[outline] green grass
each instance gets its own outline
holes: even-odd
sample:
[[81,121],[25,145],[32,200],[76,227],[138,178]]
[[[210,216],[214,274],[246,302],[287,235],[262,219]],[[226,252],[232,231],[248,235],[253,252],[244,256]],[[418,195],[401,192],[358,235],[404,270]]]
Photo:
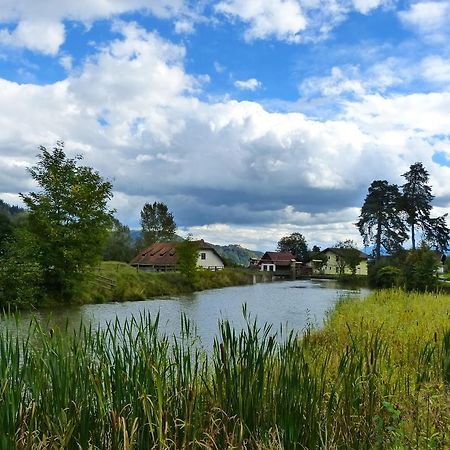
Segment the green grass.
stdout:
[[115,262],[104,262],[97,268],[93,269],[89,275],[85,284],[80,290],[79,298],[81,303],[100,303],[108,301],[117,301],[140,300],[158,296],[171,296],[209,289],[248,284],[251,279],[246,270],[236,269],[226,269],[219,271],[199,270],[197,278],[194,282],[189,281],[179,272],[156,273],[139,271],[125,263]]
[[0,329],[0,449],[206,449],[410,449],[431,449],[448,448],[450,444],[450,295],[408,294],[401,291],[382,291],[364,300],[342,300],[328,318],[323,330],[307,332],[301,339],[293,334],[281,337],[268,327],[248,321],[245,329],[239,332],[223,321],[212,350],[207,353],[195,346],[195,328],[182,316],[182,334],[175,339],[163,335],[158,322],[145,315],[120,325],[117,321],[102,331],[82,326],[75,335],[66,331],[42,329],[32,322],[27,336],[17,339],[13,330]]

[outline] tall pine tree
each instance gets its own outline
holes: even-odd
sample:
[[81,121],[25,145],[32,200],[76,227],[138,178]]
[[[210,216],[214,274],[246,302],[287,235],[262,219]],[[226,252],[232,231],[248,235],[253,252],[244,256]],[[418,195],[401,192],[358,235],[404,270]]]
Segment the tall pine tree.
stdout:
[[440,251],[446,251],[448,247],[450,239],[450,231],[446,223],[446,215],[435,218],[431,218],[431,213],[432,207],[431,203],[434,197],[431,192],[431,188],[428,183],[429,181],[429,174],[422,164],[422,163],[418,162],[410,166],[410,170],[402,175],[408,181],[402,186],[403,194],[403,207],[406,214],[406,221],[410,228],[411,234],[412,249],[416,250],[417,231],[421,230],[425,239],[435,248]]
[[363,239],[365,245],[373,244],[375,247],[374,252],[376,259],[380,258],[382,249],[389,253],[393,253],[401,248],[402,244],[407,238],[407,229],[403,221],[400,213],[401,205],[401,195],[397,185],[391,185],[385,180],[374,180],[370,186],[362,208],[359,220],[356,224]]

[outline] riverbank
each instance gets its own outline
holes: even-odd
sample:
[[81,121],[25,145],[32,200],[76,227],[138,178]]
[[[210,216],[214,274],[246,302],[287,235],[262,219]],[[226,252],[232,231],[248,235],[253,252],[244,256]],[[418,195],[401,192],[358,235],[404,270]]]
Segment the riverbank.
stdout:
[[5,380],[0,397],[0,440],[4,448],[37,448],[63,442],[66,448],[112,449],[117,448],[246,448],[250,449],[327,448],[448,448],[450,440],[450,295],[408,294],[401,291],[385,291],[372,294],[367,300],[341,300],[320,331],[309,330],[301,339],[295,336],[275,339],[272,330],[250,321],[243,331],[235,331],[228,322],[222,322],[212,353],[207,356],[193,344],[196,340],[193,325],[183,320],[182,336],[175,341],[162,336],[158,321],[145,314],[124,324],[116,322],[98,332],[81,328],[79,335],[31,328],[24,346],[9,332],[0,329],[0,379]]
[[116,262],[104,262],[89,274],[79,293],[79,300],[80,304],[101,303],[112,301],[127,301],[142,300],[155,297],[172,296],[191,293],[197,291],[250,284],[254,281],[251,273],[244,269],[226,269],[219,271],[199,270],[195,281],[192,282],[178,272],[157,273],[138,270],[124,263]]

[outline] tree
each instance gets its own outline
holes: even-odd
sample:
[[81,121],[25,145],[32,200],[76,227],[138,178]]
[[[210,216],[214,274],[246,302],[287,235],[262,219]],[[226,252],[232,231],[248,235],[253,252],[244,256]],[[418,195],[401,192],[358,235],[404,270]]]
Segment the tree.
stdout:
[[172,213],[168,212],[168,206],[161,202],[155,202],[152,204],[146,203],[140,213],[142,232],[145,245],[148,246],[156,242],[172,241],[175,238],[176,226]]
[[41,145],[37,165],[27,169],[41,190],[27,195],[20,194],[29,211],[28,219],[29,229],[39,246],[39,262],[43,270],[43,284],[48,294],[61,301],[67,301],[73,298],[74,292],[86,269],[99,261],[112,219],[112,211],[108,210],[107,204],[112,196],[112,186],[110,182],[104,181],[100,175],[90,167],[77,165],[82,157],[69,158],[65,155],[63,142],[58,142],[51,152]]
[[130,262],[129,261],[134,255],[135,251],[134,247],[134,243],[128,226],[124,225],[117,219],[113,217],[111,229],[110,228],[103,252],[103,260]]
[[397,185],[391,185],[385,180],[376,180],[371,183],[360,214],[359,220],[356,224],[366,246],[374,243],[375,247],[374,253],[376,260],[380,258],[382,248],[389,253],[393,253],[401,249],[403,243],[407,238],[407,228],[402,219],[401,214],[401,195]]
[[410,226],[411,232],[412,249],[416,250],[416,233],[417,229],[422,230],[426,239],[440,251],[444,251],[448,248],[450,237],[450,231],[446,224],[446,215],[435,218],[430,217],[432,207],[431,203],[434,197],[431,192],[431,188],[428,184],[429,179],[429,175],[422,163],[418,162],[410,166],[410,170],[402,175],[408,181],[402,186],[403,194],[403,208],[406,214],[406,222]]
[[348,239],[344,241],[340,241],[335,244],[334,249],[338,249],[338,254],[337,263],[339,270],[340,274],[344,274],[346,267],[350,267],[349,268],[354,276],[356,273],[356,269],[361,260],[360,251],[356,247],[356,243],[352,240]]
[[197,278],[197,271],[198,249],[198,243],[192,240],[192,237],[189,235],[186,239],[178,244],[176,248],[177,262],[178,268],[185,278],[192,284],[194,284]]
[[425,291],[433,291],[437,289],[439,284],[437,270],[439,263],[434,253],[423,241],[419,249],[409,252],[403,267],[403,275],[405,288],[408,290],[424,292]]
[[290,235],[282,238],[278,242],[277,251],[282,252],[290,252],[300,261],[305,261],[308,257],[308,252],[307,243],[303,235],[297,232],[295,232]]

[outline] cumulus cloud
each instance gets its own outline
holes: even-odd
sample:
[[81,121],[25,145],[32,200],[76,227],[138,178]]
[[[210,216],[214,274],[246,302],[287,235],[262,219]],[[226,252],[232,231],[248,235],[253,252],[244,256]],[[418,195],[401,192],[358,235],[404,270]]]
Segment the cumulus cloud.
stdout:
[[244,36],[246,40],[265,39],[272,38],[293,43],[298,43],[313,40],[318,40],[328,37],[333,28],[341,23],[353,11],[366,14],[377,8],[390,4],[391,0],[354,0],[350,2],[345,0],[244,0],[222,0],[214,7],[218,13],[230,18],[241,21],[247,25]]
[[450,22],[450,1],[420,1],[411,5],[409,9],[405,10],[399,12],[399,18],[406,26],[426,37],[436,40],[441,40],[444,35],[448,35],[448,29]]
[[81,0],[77,1],[65,0],[2,0],[0,12],[0,24],[13,24],[13,31],[6,27],[0,28],[0,44],[15,47],[23,47],[38,52],[51,55],[56,55],[65,38],[64,20],[71,20],[80,21],[88,25],[97,19],[109,19],[117,15],[128,12],[141,11],[149,13],[161,18],[176,18],[175,27],[177,32],[191,32],[193,28],[193,22],[197,15],[195,9],[190,8],[184,0],[153,0],[149,2],[145,0]]
[[[415,161],[422,160],[432,175],[434,191],[442,202],[450,196],[449,169],[431,161],[436,151],[442,151],[442,142],[432,138],[447,133],[450,120],[450,93],[390,96],[364,92],[355,99],[345,101],[341,115],[327,121],[316,120],[299,113],[271,113],[255,102],[228,100],[208,103],[200,100],[203,79],[187,73],[184,66],[185,49],[135,25],[117,21],[114,29],[121,36],[100,49],[78,70],[59,82],[42,86],[30,84],[23,85],[0,79],[0,164],[8,169],[0,173],[0,196],[5,199],[33,188],[24,167],[34,164],[37,144],[52,146],[57,139],[64,139],[69,155],[83,154],[88,165],[94,167],[113,182],[115,189],[114,205],[121,220],[133,226],[138,226],[139,211],[145,201],[166,201],[180,225],[214,242],[233,241],[250,244],[255,248],[264,248],[289,231],[304,231],[310,241],[332,243],[340,238],[357,237],[354,222],[368,185],[375,178],[389,178],[393,181]],[[226,226],[236,231],[227,233]]]
[[239,80],[235,81],[234,85],[239,89],[243,90],[247,90],[254,91],[258,89],[262,86],[262,83],[258,80],[254,78],[249,78],[251,79],[243,80]]
[[216,6],[216,11],[231,17],[236,17],[245,22],[249,25],[245,35],[248,40],[272,37],[293,42],[298,42],[300,38],[299,33],[306,28],[306,19],[302,11],[300,4],[295,0],[249,0],[245,1],[237,0],[225,0],[219,2]]
[[21,20],[13,31],[9,31],[5,29],[0,30],[0,44],[6,45],[12,47],[24,47],[34,51],[40,52],[45,54],[56,55],[65,38],[65,32],[64,27],[60,22],[49,20]]

